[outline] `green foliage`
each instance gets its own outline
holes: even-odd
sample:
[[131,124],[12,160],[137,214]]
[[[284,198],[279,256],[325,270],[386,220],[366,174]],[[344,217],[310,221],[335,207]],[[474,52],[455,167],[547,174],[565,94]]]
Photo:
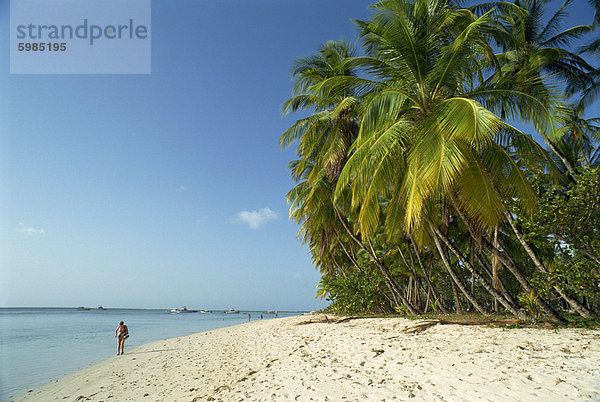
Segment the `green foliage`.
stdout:
[[332,303],[328,310],[342,314],[358,314],[368,312],[373,312],[380,313],[392,311],[388,301],[382,296],[382,290],[385,286],[382,280],[378,280],[374,272],[367,280],[361,272],[349,270],[345,275],[335,276],[336,277],[322,276],[317,293],[320,295],[326,295],[326,299]]
[[439,313],[439,309],[438,302],[437,300],[433,300],[431,303],[431,307],[433,311],[434,314],[438,314]]
[[538,172],[531,177],[539,194],[540,210],[532,219],[520,219],[530,241],[541,250],[545,250],[548,273],[536,273],[532,278],[532,283],[541,295],[547,295],[555,285],[580,298],[586,297],[588,304],[600,306],[600,261],[598,257],[600,253],[600,212],[600,167],[583,167],[575,183],[570,182],[566,185],[550,184]]
[[518,299],[520,304],[530,312],[533,317],[537,319],[540,313],[539,308],[537,304],[537,301],[539,297],[534,291],[530,292],[525,291],[519,295]]
[[600,329],[600,318],[585,319],[580,316],[576,314],[569,314],[565,314],[567,321],[566,327],[588,328],[591,329]]
[[556,185],[549,188],[540,198],[540,212],[537,218],[538,226],[547,233],[555,235],[558,241],[564,242],[574,249],[584,253],[586,252],[600,255],[600,202],[600,168],[585,167],[578,176],[577,183],[572,183],[565,187]]

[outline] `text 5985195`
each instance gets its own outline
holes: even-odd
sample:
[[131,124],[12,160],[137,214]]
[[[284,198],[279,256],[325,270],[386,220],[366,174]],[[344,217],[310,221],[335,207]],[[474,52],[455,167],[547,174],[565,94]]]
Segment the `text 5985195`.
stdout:
[[42,43],[34,42],[33,43],[27,42],[18,43],[18,48],[17,46],[18,51],[22,51],[31,52],[29,51],[38,52],[46,52],[44,51],[53,52],[65,52],[67,49],[66,43],[50,42],[40,42]]

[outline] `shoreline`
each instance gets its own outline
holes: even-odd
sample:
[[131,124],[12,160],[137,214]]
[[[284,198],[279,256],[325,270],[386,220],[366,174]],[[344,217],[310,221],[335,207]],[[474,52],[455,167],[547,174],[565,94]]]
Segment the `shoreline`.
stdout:
[[327,399],[405,399],[414,398],[431,400],[460,399],[507,400],[551,400],[600,399],[600,367],[600,331],[587,329],[507,329],[476,326],[436,325],[418,333],[406,331],[424,321],[396,318],[365,318],[337,323],[319,322],[319,315],[305,315],[260,321],[254,321],[186,336],[148,343],[128,350],[121,356],[114,356],[9,400],[21,401],[76,400],[182,400],[187,401],[248,399],[252,400]]

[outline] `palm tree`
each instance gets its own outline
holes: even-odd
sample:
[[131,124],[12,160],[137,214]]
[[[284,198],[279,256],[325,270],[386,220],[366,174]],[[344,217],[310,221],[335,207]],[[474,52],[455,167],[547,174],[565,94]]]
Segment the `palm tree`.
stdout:
[[310,157],[314,164],[313,175],[318,175],[326,170],[329,181],[334,183],[342,168],[349,148],[356,137],[358,130],[356,119],[359,103],[356,96],[358,91],[354,85],[339,86],[329,91],[322,91],[317,88],[318,84],[333,77],[342,76],[355,76],[355,70],[350,58],[355,52],[348,43],[331,41],[323,45],[316,55],[296,60],[292,69],[292,75],[295,79],[294,96],[283,104],[283,113],[288,114],[301,110],[310,110],[314,113],[306,118],[299,120],[281,136],[280,145],[285,148],[295,141],[300,141],[297,149],[298,155],[305,159]]
[[[485,78],[485,69],[498,64],[491,47],[485,39],[501,28],[490,12],[478,18],[470,10],[449,8],[445,1],[419,0],[412,2],[398,0],[381,2],[373,6],[375,14],[371,21],[358,21],[368,56],[355,59],[361,66],[369,71],[372,81],[359,80],[361,84],[370,88],[353,153],[341,174],[337,186],[338,195],[350,184],[353,191],[353,207],[360,209],[358,218],[361,234],[369,236],[378,225],[382,196],[390,201],[385,224],[387,233],[397,233],[401,228],[421,239],[432,238],[449,273],[467,299],[482,313],[484,308],[460,281],[450,265],[442,245],[451,246],[446,236],[437,228],[439,217],[435,212],[435,205],[445,201],[460,210],[481,230],[490,230],[507,220],[503,197],[517,198],[525,211],[534,211],[535,196],[522,172],[504,147],[499,144],[499,137],[508,138],[524,157],[531,154],[543,159],[543,150],[531,139],[505,123],[483,105],[487,102],[493,104],[501,100],[505,108],[534,121],[540,127],[548,129],[550,94],[542,93],[535,96],[517,89],[500,87]],[[323,82],[319,88],[335,87],[343,82],[359,84],[357,77],[334,77]],[[505,299],[491,286],[485,288],[497,299],[508,306]],[[543,308],[556,319],[561,319],[545,302]],[[479,273],[463,262],[475,276]]]
[[589,78],[587,74],[594,71],[593,67],[577,54],[565,48],[575,40],[580,39],[593,28],[589,25],[580,25],[561,31],[561,24],[573,0],[565,0],[555,13],[550,17],[545,25],[543,23],[547,5],[550,0],[514,0],[515,7],[502,7],[504,12],[502,16],[509,35],[496,36],[504,52],[498,56],[504,60],[503,70],[517,75],[542,74],[550,74],[553,78],[557,78],[567,83],[567,89],[572,90],[584,87]]
[[575,108],[566,110],[564,118],[564,124],[560,129],[560,140],[556,144],[557,148],[564,154],[573,166],[582,165],[590,166],[594,161],[594,157],[600,138],[600,118],[584,118]]
[[[596,33],[590,42],[586,44],[579,49],[580,54],[590,54],[598,58],[600,55],[600,35],[597,34],[597,30],[600,25],[600,0],[588,0],[590,4],[595,9],[592,25]],[[578,106],[578,111],[582,111],[586,107],[596,100],[600,90],[600,71],[596,70],[592,75],[594,83],[584,90],[583,94]]]
[[[509,35],[503,34],[495,37],[505,52],[497,56],[503,64],[502,69],[497,75],[497,83],[506,88],[513,87],[536,96],[552,88],[556,79],[565,83],[564,89],[566,97],[580,92],[582,96],[574,110],[559,107],[550,137],[544,130],[538,131],[547,145],[565,167],[573,181],[577,181],[576,159],[582,151],[590,154],[589,139],[585,134],[590,133],[589,126],[577,116],[591,100],[598,86],[598,71],[579,55],[566,49],[573,41],[579,39],[592,30],[590,25],[577,26],[561,31],[561,22],[573,0],[565,0],[544,26],[543,22],[545,10],[548,0],[514,0],[515,7],[502,7],[504,26]],[[516,226],[510,213],[506,213],[506,218],[520,242],[538,271],[547,273],[547,269],[542,263]],[[556,290],[581,316],[590,317],[592,313],[574,298],[567,294],[559,287],[555,286]],[[570,144],[570,140],[576,140],[576,144]],[[569,155],[570,151],[575,151],[575,155]]]
[[[488,312],[482,289],[514,315],[521,313],[503,281],[509,271],[514,277],[509,284],[533,295],[526,270],[548,271],[523,234],[508,206],[516,207],[519,215],[526,216],[535,213],[537,198],[522,167],[530,165],[541,166],[541,171],[554,171],[555,165],[544,149],[530,137],[503,121],[507,118],[531,122],[576,181],[573,162],[557,139],[573,140],[575,156],[585,156],[587,165],[599,158],[592,147],[596,133],[595,120],[586,121],[569,112],[561,102],[562,95],[551,77],[562,77],[568,93],[589,88],[594,73],[582,58],[560,47],[588,32],[586,27],[576,27],[559,33],[559,22],[571,0],[567,0],[545,26],[540,21],[546,0],[516,0],[514,4],[501,2],[478,18],[472,10],[456,8],[447,0],[387,0],[373,5],[374,15],[369,21],[357,21],[366,55],[358,57],[345,43],[328,42],[316,55],[296,61],[293,71],[296,82],[293,98],[284,104],[284,114],[307,109],[311,114],[293,125],[281,138],[282,147],[298,141],[298,159],[289,166],[298,185],[289,193],[290,215],[302,224],[300,236],[308,243],[316,265],[327,275],[343,275],[348,268],[363,272],[357,257],[357,251],[376,265],[388,289],[390,300],[398,307],[404,305],[412,315],[419,311],[419,277],[413,261],[409,262],[404,252],[427,250],[436,252],[451,281],[479,312]],[[574,298],[555,285],[556,292],[583,316],[590,313]],[[396,258],[400,257],[408,269],[409,287],[399,283]],[[542,297],[535,301],[554,321],[563,320]],[[504,48],[498,56],[489,42],[493,39]],[[423,263],[419,261],[429,289],[434,289]],[[507,269],[499,275],[498,263]]]
[[[546,24],[543,23],[548,0],[514,0],[514,7],[507,7],[505,3],[501,8],[505,31],[494,37],[504,52],[496,56],[502,64],[502,71],[494,78],[503,86],[508,88],[512,87],[536,96],[554,88],[557,81],[565,83],[564,90],[567,97],[577,93],[586,93],[595,85],[597,71],[584,59],[578,54],[568,50],[568,46],[592,30],[591,25],[580,25],[561,31],[561,22],[567,14],[567,10],[574,0],[565,0],[556,12],[551,16]],[[576,181],[576,172],[569,160],[556,146],[553,139],[561,139],[555,135],[561,132],[556,130],[552,139],[542,130],[540,134],[550,148],[561,160],[571,175]],[[479,8],[484,9],[499,3],[495,2]],[[580,103],[577,109],[582,110],[584,104]],[[560,122],[556,121],[557,129]]]
[[314,56],[299,59],[294,63],[292,74],[295,79],[294,97],[284,103],[283,108],[284,113],[293,113],[300,109],[308,109],[315,113],[298,121],[281,136],[280,145],[286,147],[295,141],[300,141],[296,151],[301,158],[291,166],[293,174],[297,180],[305,179],[288,194],[288,201],[292,204],[289,215],[302,223],[301,236],[315,247],[319,247],[317,252],[318,260],[322,262],[327,248],[339,241],[339,231],[345,231],[371,257],[384,276],[391,293],[398,305],[404,304],[412,315],[418,313],[403,296],[394,280],[381,260],[352,231],[340,211],[333,203],[333,192],[340,173],[346,162],[349,150],[358,133],[357,117],[360,104],[359,99],[362,90],[361,85],[354,82],[343,83],[324,89],[320,87],[321,83],[336,77],[356,77],[354,70],[353,51],[346,42],[327,42]]
[[335,224],[337,220],[330,201],[330,195],[346,158],[347,150],[355,136],[353,110],[357,103],[352,96],[353,88],[346,88],[342,91],[326,93],[315,91],[314,86],[322,81],[335,76],[344,75],[353,76],[354,73],[348,59],[354,53],[350,45],[344,42],[329,42],[322,46],[316,55],[296,60],[293,66],[292,75],[295,79],[294,96],[283,104],[283,114],[293,113],[301,109],[310,109],[314,114],[298,121],[281,136],[280,145],[286,148],[295,141],[299,141],[297,152],[301,159],[290,163],[290,170],[295,181],[300,183],[288,194],[288,201],[291,205],[290,216],[302,225],[299,235],[304,241],[309,243],[318,263],[322,264],[331,256],[330,249],[336,243],[337,235]]

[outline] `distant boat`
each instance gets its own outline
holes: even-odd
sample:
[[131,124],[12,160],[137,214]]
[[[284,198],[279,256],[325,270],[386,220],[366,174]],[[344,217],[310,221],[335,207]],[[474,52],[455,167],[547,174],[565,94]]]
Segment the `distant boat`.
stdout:
[[195,313],[199,311],[197,310],[190,310],[185,306],[181,307],[183,308],[177,309],[171,309],[171,312],[174,313]]
[[231,309],[225,311],[225,314],[231,314],[240,313],[240,311],[238,310],[236,310],[232,308],[229,308]]
[[107,309],[102,306],[98,306],[98,310],[105,310]]
[[200,313],[204,314],[208,313],[212,313],[212,311],[206,310],[200,310]]
[[79,310],[91,310],[91,308],[82,306],[80,306],[75,309]]

